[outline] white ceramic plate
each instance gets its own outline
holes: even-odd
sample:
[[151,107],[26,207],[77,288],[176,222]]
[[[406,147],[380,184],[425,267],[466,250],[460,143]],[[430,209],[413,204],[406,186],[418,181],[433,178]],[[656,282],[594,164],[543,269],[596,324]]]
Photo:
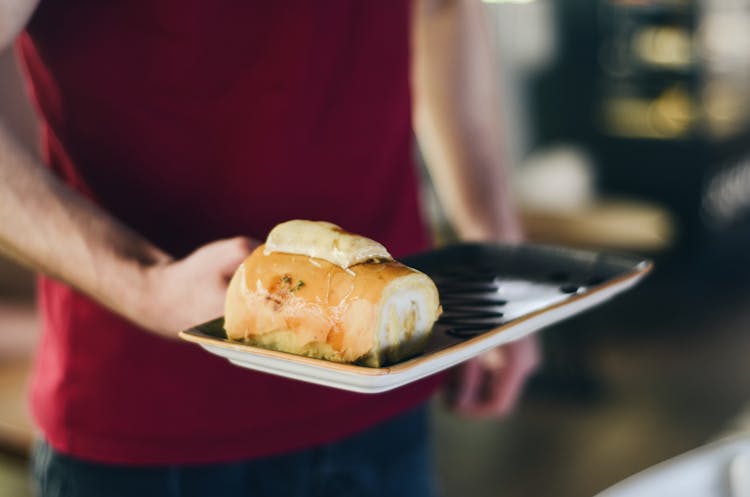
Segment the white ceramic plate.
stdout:
[[750,434],[743,434],[718,441],[698,448],[649,468],[628,478],[599,494],[595,497],[750,497]]
[[222,317],[179,333],[182,339],[199,344],[209,352],[220,356],[239,366],[285,377],[355,392],[376,393],[396,388],[444,370],[478,355],[489,349],[515,340],[600,304],[633,286],[651,270],[651,263],[645,260],[562,248],[526,245],[508,246],[485,244],[460,244],[406,258],[403,263],[423,271],[435,279],[440,291],[443,314],[435,327],[425,353],[389,367],[373,368],[351,364],[343,364],[265,349],[227,340],[222,327]]

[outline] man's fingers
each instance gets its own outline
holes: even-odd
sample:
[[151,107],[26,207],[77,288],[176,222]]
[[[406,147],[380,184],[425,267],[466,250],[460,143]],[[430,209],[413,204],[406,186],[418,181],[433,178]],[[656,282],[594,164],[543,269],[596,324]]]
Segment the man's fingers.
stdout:
[[464,364],[456,371],[452,388],[455,400],[450,405],[463,415],[478,419],[496,417],[506,414],[515,406],[528,376],[538,366],[539,356],[536,338],[526,337],[510,344],[491,350]]
[[509,362],[516,368],[520,369],[526,375],[532,373],[538,366],[540,362],[540,353],[538,340],[535,336],[531,335],[509,344],[508,347]]
[[511,368],[491,369],[482,368],[479,372],[480,384],[476,387],[474,396],[465,403],[455,407],[464,415],[478,419],[497,417],[508,413],[514,406],[519,396],[527,374]]
[[489,416],[506,414],[514,407],[521,393],[528,372],[519,369],[507,368],[503,370],[493,371],[488,379],[491,384],[488,386],[489,396],[483,406],[480,414]]
[[209,267],[214,267],[217,273],[226,279],[230,278],[239,265],[245,260],[259,244],[259,241],[246,237],[234,237],[213,242],[205,245],[196,251],[193,255],[198,258]]
[[227,277],[231,277],[234,272],[237,268],[252,252],[260,243],[256,240],[245,237],[236,237],[220,242],[225,246],[221,247],[224,251],[225,259],[223,259],[222,273]]
[[448,404],[453,408],[462,411],[472,404],[477,397],[480,387],[481,389],[482,375],[481,366],[477,360],[473,359],[458,366],[452,371],[450,381],[448,387]]
[[492,371],[501,369],[509,362],[503,347],[496,347],[480,355],[478,358],[483,368]]
[[527,337],[511,343],[503,349],[506,363],[499,368],[495,368],[489,373],[487,381],[490,382],[487,389],[489,394],[484,405],[481,410],[481,415],[500,415],[505,414],[513,408],[520,397],[523,388],[527,378],[537,366],[539,361],[539,353],[536,339],[532,337]]

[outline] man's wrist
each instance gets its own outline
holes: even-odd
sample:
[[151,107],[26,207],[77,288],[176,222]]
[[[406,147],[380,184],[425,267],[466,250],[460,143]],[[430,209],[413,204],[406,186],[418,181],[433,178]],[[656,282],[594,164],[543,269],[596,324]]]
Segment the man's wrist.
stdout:
[[130,308],[124,313],[139,324],[147,328],[152,328],[154,323],[159,322],[160,316],[169,305],[162,300],[164,292],[160,290],[164,288],[166,270],[173,261],[169,259],[159,259],[161,260],[140,263],[137,270],[139,282],[130,296]]
[[511,218],[502,222],[472,222],[463,223],[457,231],[459,238],[464,241],[489,241],[515,244],[523,242],[526,238],[522,227],[520,223],[517,219]]

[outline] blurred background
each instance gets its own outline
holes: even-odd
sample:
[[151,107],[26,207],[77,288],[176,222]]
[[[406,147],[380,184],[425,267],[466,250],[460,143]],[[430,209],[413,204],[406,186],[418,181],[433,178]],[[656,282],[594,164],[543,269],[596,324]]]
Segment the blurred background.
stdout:
[[[485,2],[497,43],[498,67],[507,156],[524,222],[531,241],[639,255],[655,260],[656,271],[635,290],[597,309],[542,332],[545,361],[513,415],[503,421],[471,422],[449,414],[435,401],[436,454],[445,496],[591,496],[628,476],[654,464],[725,435],[750,428],[744,412],[750,393],[750,145],[750,0],[559,0],[498,0]],[[27,478],[28,451],[34,432],[26,410],[25,385],[37,335],[32,274],[0,259],[0,495],[30,496]],[[24,94],[12,52],[0,53],[0,108],[20,137],[35,148],[35,121]],[[439,243],[447,243],[452,235],[426,179],[425,202]]]

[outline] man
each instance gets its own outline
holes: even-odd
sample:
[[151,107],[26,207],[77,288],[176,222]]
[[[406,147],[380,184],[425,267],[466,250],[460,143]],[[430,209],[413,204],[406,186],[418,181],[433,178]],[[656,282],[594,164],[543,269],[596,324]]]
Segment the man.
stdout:
[[[501,163],[500,132],[494,109],[493,65],[480,5],[474,0],[408,2],[350,1],[307,2],[179,1],[0,0],[0,46],[7,46],[20,32],[18,47],[43,126],[44,168],[19,146],[5,129],[0,134],[0,249],[43,274],[39,289],[44,328],[31,389],[32,411],[44,437],[35,455],[35,473],[42,496],[259,495],[424,495],[432,494],[424,403],[443,381],[442,374],[375,397],[348,393],[243,370],[174,339],[177,331],[221,314],[228,277],[275,223],[293,218],[325,219],[380,241],[396,256],[425,249],[429,240],[419,213],[416,177],[411,158],[412,118],[439,195],[462,239],[518,241],[521,235],[511,207]],[[451,398],[458,411],[478,418],[501,414],[509,408],[535,362],[534,343],[526,339],[455,370]]]

